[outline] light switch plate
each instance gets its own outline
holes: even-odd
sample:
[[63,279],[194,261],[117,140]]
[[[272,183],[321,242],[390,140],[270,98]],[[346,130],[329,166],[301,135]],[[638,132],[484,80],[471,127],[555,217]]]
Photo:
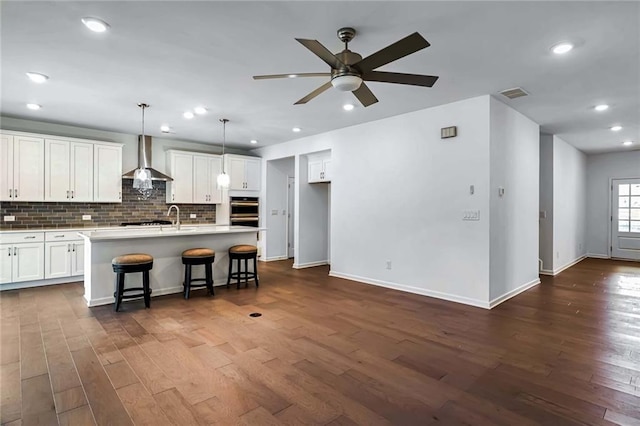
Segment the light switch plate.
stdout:
[[463,221],[479,221],[480,219],[480,211],[478,210],[466,210],[464,211],[463,212]]
[[279,214],[279,210],[275,209],[274,209],[272,210],[271,211],[271,215],[277,216]]
[[15,216],[4,216],[4,222],[11,222],[15,221]]

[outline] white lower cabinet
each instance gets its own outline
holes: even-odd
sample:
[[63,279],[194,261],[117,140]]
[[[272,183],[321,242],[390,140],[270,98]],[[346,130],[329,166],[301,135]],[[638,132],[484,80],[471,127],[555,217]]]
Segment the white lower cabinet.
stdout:
[[2,257],[0,264],[0,284],[39,280],[44,278],[44,236],[42,232],[37,233],[17,233],[11,234],[7,237],[3,236],[0,246],[0,253]]
[[47,279],[83,275],[84,273],[84,244],[83,240],[79,239],[75,232],[61,232],[45,232],[45,248],[44,267],[45,273],[43,278]]

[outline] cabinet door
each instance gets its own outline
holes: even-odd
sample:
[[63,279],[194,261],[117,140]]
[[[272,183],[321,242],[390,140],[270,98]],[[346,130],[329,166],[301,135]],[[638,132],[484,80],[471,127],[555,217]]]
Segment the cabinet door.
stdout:
[[94,189],[93,193],[95,202],[121,202],[122,180],[122,146],[104,145],[95,144],[94,147],[93,185]]
[[230,177],[230,183],[229,190],[244,190],[245,182],[245,160],[241,158],[228,157],[228,166],[226,172]]
[[170,157],[170,170],[169,174],[173,179],[169,186],[171,190],[167,192],[167,202],[174,203],[193,203],[193,154],[174,153],[169,153]]
[[70,151],[70,142],[63,140],[49,139],[45,139],[45,190],[44,197],[45,201],[70,201],[71,199],[69,182],[71,173],[69,161]]
[[222,190],[218,187],[217,182],[217,176],[221,173],[222,169],[222,161],[221,157],[216,157],[212,158],[209,158],[209,172],[210,192],[209,203],[214,204],[218,204],[222,203]]
[[47,279],[51,278],[66,277],[71,276],[71,249],[72,243],[65,241],[59,242],[49,242],[45,243],[45,272],[44,277]]
[[261,171],[261,160],[257,159],[256,160],[250,159],[245,160],[245,189],[252,191],[260,191]]
[[70,275],[75,276],[84,275],[84,242],[81,240],[72,242],[71,257],[71,268]]
[[201,156],[195,155],[193,158],[193,203],[204,204],[210,203],[209,198],[211,186],[210,177],[210,158],[206,156]]
[[331,159],[326,159],[324,160],[323,161],[323,181],[331,181]]
[[0,246],[0,284],[8,283],[12,282],[12,267],[13,249],[13,245],[5,244]]
[[70,146],[70,156],[69,161],[70,167],[70,179],[71,201],[78,202],[89,202],[93,201],[93,161],[94,147],[92,144],[80,143],[72,143]]
[[44,243],[31,243],[29,244],[18,244],[14,245],[14,251],[12,254],[12,266],[13,282],[18,282],[44,279]]
[[13,136],[1,134],[0,137],[0,201],[13,201]]
[[308,182],[310,183],[317,182],[321,181],[322,172],[323,168],[322,160],[316,160],[314,161],[309,161],[308,166]]
[[44,201],[44,139],[31,137],[19,136],[14,136],[14,145],[13,150],[14,164],[14,201]]

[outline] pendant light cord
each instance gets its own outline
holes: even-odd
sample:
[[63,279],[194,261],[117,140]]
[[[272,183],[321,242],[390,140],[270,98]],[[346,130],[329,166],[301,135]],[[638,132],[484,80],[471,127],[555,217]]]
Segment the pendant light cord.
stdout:
[[[224,156],[225,151],[226,137],[226,124],[229,120],[225,118],[218,120],[223,123],[223,144],[222,155]],[[223,158],[222,169],[223,175],[225,171],[224,168],[224,160]]]

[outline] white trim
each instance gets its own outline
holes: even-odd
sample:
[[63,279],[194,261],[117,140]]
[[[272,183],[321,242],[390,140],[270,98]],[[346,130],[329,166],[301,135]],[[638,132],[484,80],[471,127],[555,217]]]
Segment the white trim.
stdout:
[[36,287],[69,283],[82,282],[84,281],[84,275],[78,275],[80,276],[64,277],[54,278],[50,279],[40,280],[21,282],[16,283],[12,282],[4,284],[0,284],[0,291],[18,289]]
[[328,273],[331,276],[359,282],[402,291],[454,302],[486,309],[490,309],[490,306],[488,302],[456,295],[452,294],[429,290],[421,288],[390,282],[367,278],[349,274],[338,272],[332,270]]
[[285,255],[283,256],[277,256],[266,258],[260,258],[259,261],[265,262],[269,262],[286,260],[289,258]]
[[[183,286],[178,286],[174,287],[154,290],[152,287],[152,297],[165,295],[169,294],[182,293],[183,291]],[[103,305],[112,304],[115,302],[115,298],[113,296],[96,299],[90,300],[86,300],[86,293],[84,297],[87,302],[88,307],[93,307]],[[224,283],[220,283],[214,286],[226,286],[226,282]]]
[[301,269],[319,266],[330,264],[328,260],[321,260],[323,261],[311,262],[300,264],[294,263],[293,268],[296,269]]
[[590,256],[585,254],[570,262],[560,267],[553,270],[554,271],[548,270],[544,270],[544,269],[539,271],[539,274],[544,275],[554,276],[575,265]]
[[590,258],[605,259],[610,259],[610,256],[606,255],[590,253],[588,253],[587,252],[586,257]]
[[525,284],[500,296],[490,301],[489,304],[490,309],[523,292],[537,285],[541,282],[539,278],[537,278]]

